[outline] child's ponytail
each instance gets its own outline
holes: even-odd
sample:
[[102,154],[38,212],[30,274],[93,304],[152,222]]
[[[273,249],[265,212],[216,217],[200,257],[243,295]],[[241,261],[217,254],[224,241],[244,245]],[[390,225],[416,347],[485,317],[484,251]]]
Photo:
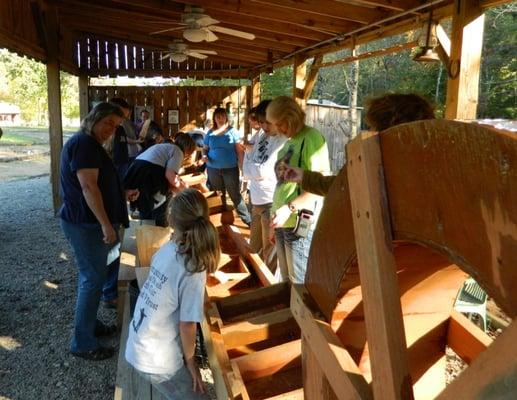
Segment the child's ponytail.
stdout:
[[206,270],[210,273],[216,271],[220,256],[220,250],[218,234],[214,225],[210,222],[208,214],[208,205],[204,196],[198,191],[194,189],[185,189],[174,197],[171,202],[170,223],[174,230],[173,240],[177,243],[179,252],[185,256],[185,268],[192,273],[200,272]]

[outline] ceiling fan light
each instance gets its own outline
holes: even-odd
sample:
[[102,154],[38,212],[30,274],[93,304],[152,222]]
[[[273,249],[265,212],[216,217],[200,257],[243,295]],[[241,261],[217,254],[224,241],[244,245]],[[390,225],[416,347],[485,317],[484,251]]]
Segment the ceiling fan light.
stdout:
[[184,54],[172,54],[170,58],[172,59],[172,61],[180,63],[185,61],[186,59],[187,61],[187,56]]
[[205,32],[201,29],[185,29],[183,33],[184,38],[189,41],[194,42],[200,42],[204,40],[206,36]]

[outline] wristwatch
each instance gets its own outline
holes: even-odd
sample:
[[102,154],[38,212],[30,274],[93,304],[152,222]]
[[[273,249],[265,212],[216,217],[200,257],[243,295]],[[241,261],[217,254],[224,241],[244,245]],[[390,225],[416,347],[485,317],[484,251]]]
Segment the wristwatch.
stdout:
[[297,209],[292,202],[288,202],[287,205],[290,211],[292,212],[296,212],[297,210]]

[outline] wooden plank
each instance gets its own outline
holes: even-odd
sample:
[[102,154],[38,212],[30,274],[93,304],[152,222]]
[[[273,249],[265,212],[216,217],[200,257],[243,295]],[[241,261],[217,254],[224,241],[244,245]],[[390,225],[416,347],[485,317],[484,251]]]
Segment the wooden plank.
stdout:
[[302,360],[303,366],[304,386],[303,391],[305,400],[320,400],[325,399],[332,400],[337,399],[327,379],[318,363],[317,357],[314,354],[310,346],[310,341],[304,336],[302,336]]
[[321,368],[338,399],[343,400],[353,398],[365,400],[373,398],[371,389],[359,370],[359,368],[332,329],[329,323],[323,320],[319,314],[316,305],[312,303],[311,296],[302,285],[293,285],[291,293],[291,310],[301,329],[304,336],[310,339],[310,347],[316,357]]
[[475,119],[477,114],[478,95],[482,45],[483,41],[484,15],[477,0],[455,0],[454,12],[452,22],[452,27],[450,61],[448,67],[448,75],[445,119]]
[[293,65],[293,97],[299,105],[303,108],[305,108],[304,90],[306,83],[306,75],[307,63],[305,59],[301,57],[295,57]]
[[290,330],[297,330],[297,326],[289,308],[276,311],[255,317],[249,318],[244,321],[223,326],[221,330],[226,348],[229,349],[269,339]]
[[383,178],[381,154],[378,135],[373,133],[363,133],[347,145],[347,169],[350,188],[350,194],[363,301],[365,313],[366,327],[373,380],[373,390],[376,397],[387,399],[412,399],[413,395],[406,349],[406,344],[395,262],[392,247],[391,229],[387,217],[389,215]]
[[322,62],[323,57],[324,56],[320,55],[315,57],[303,89],[303,99],[305,103],[306,103],[310,96],[315,85],[317,79],[318,73],[318,68],[315,66]]
[[46,29],[48,42],[47,51],[47,62],[46,66],[49,124],[50,160],[51,167],[50,168],[51,173],[52,197],[54,212],[57,213],[61,205],[60,188],[60,157],[63,144],[63,135],[62,131],[60,75],[59,50],[58,21],[56,4],[52,4],[48,6],[46,14]]
[[239,253],[243,255],[253,271],[263,286],[268,286],[276,283],[276,280],[271,271],[259,256],[255,253],[251,253],[248,243],[244,239],[239,228],[233,225],[227,225],[227,231],[238,249]]
[[517,390],[517,346],[515,345],[517,338],[517,324],[514,320],[511,325],[501,334],[487,350],[480,354],[474,362],[435,399],[440,400],[479,399],[513,399]]
[[216,302],[220,314],[223,319],[231,318],[243,313],[269,307],[279,304],[289,304],[289,284],[284,282],[269,286],[256,289],[252,291],[221,299]]
[[131,319],[130,316],[129,295],[127,292],[125,297],[120,299],[125,302],[124,309],[123,328],[121,333],[119,349],[118,353],[117,372],[115,384],[115,389],[114,400],[152,400],[151,391],[152,393],[151,384],[138,374],[132,366],[125,360],[125,349],[127,341],[129,327]]
[[383,49],[372,51],[367,52],[343,58],[344,59],[323,63],[321,61],[321,57],[319,62],[317,62],[315,57],[314,67],[315,69],[330,67],[344,64],[360,60],[369,58],[382,56],[384,55],[398,52],[418,46],[418,41],[411,41],[409,42],[393,46]]
[[230,384],[228,380],[227,374],[232,372],[229,359],[225,349],[223,340],[219,331],[220,319],[218,316],[217,310],[214,305],[209,303],[206,313],[206,318],[202,321],[201,326],[205,345],[207,352],[208,358],[212,373],[217,399],[225,399],[229,398],[229,390]]
[[280,370],[294,368],[301,364],[301,339],[289,342],[250,354],[234,358],[231,362],[236,365],[242,377],[244,382],[257,379],[274,374]]
[[188,122],[188,89],[185,87],[178,87],[178,91],[179,119],[179,131],[183,131]]
[[304,392],[303,388],[299,388],[301,389],[297,389],[281,394],[271,397],[269,397],[264,400],[303,400],[304,398]]
[[455,352],[459,356],[469,365],[484,351],[492,344],[493,340],[466,317],[457,311],[453,311],[450,316],[447,340],[447,343]]
[[85,74],[81,74],[78,78],[79,96],[79,101],[80,119],[82,120],[85,118],[89,111],[88,87],[88,78]]

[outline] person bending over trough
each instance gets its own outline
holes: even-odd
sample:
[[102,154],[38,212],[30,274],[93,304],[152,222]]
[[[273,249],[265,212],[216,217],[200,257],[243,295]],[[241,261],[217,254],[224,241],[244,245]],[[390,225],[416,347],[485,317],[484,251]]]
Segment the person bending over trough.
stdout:
[[[367,102],[365,118],[367,124],[372,131],[382,131],[396,125],[404,123],[435,118],[433,108],[427,100],[416,94],[387,94],[372,99]],[[327,194],[335,178],[333,175],[327,176],[317,172],[290,166],[284,170],[284,178],[286,181],[295,182],[301,185],[302,190],[323,196]]]
[[196,323],[202,322],[205,287],[207,274],[215,271],[220,257],[220,250],[217,230],[210,221],[207,201],[201,193],[194,189],[189,188],[179,193],[171,200],[170,224],[174,231],[170,241],[162,246],[152,258],[150,274],[137,300],[133,317],[130,323],[125,356],[128,362],[147,380],[168,399],[208,399],[199,371],[194,359],[196,335]]
[[154,219],[157,226],[168,226],[167,215],[167,203],[173,192],[178,192],[186,187],[178,174],[183,162],[195,149],[195,143],[189,135],[183,134],[177,137],[174,143],[164,143],[153,145],[138,156],[129,168],[124,180],[124,187],[130,189],[139,189],[140,195],[135,204],[140,214],[140,219]]

